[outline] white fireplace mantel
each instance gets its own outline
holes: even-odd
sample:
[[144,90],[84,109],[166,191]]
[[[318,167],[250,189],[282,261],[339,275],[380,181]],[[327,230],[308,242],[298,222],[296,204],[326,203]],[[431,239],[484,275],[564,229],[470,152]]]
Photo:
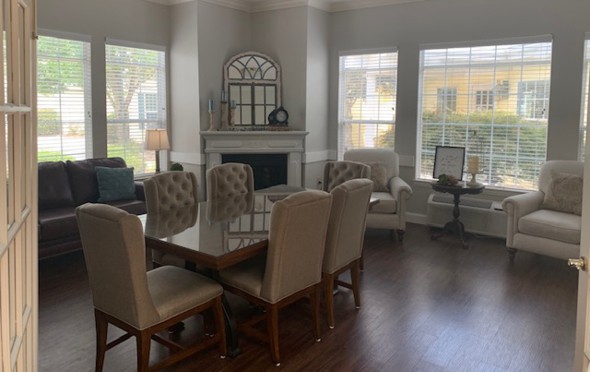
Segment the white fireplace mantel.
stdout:
[[287,176],[289,185],[302,186],[302,156],[305,150],[305,136],[309,133],[305,131],[202,131],[200,134],[204,140],[204,151],[206,155],[206,163],[207,169],[222,163],[222,154],[288,154],[288,165]]

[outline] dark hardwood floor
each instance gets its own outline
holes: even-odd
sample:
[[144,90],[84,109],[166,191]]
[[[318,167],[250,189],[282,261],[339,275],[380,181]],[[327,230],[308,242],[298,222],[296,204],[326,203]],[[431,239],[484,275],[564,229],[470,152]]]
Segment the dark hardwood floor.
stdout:
[[[179,371],[408,371],[571,371],[574,348],[576,306],[577,274],[562,261],[519,251],[514,264],[509,264],[503,240],[482,237],[470,239],[470,250],[462,250],[458,242],[450,237],[431,242],[428,227],[410,224],[403,244],[393,241],[386,231],[368,231],[365,243],[365,269],[361,277],[361,309],[355,310],[351,292],[342,288],[335,298],[336,327],[332,331],[323,323],[321,343],[316,343],[312,335],[307,302],[301,302],[280,314],[280,347],[283,361],[279,369],[274,366],[266,346],[241,337],[242,354],[235,358],[220,359],[216,348],[203,352],[171,369]],[[92,301],[82,254],[76,253],[40,262],[39,310],[39,362],[41,371],[90,371],[94,369],[95,339]],[[105,371],[135,371],[135,341],[129,340],[106,353]],[[201,319],[189,319],[180,336],[182,341],[196,337],[202,326]],[[239,316],[254,311],[240,299],[229,297]],[[167,350],[152,342],[152,361],[161,358]],[[110,327],[109,340],[122,332]]]

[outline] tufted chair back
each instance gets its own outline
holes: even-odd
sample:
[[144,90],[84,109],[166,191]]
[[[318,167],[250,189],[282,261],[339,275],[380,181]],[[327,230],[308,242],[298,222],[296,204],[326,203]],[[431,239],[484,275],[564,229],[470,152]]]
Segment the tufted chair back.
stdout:
[[206,175],[207,181],[207,200],[222,199],[230,197],[234,195],[252,193],[254,190],[254,181],[253,172],[251,166],[247,164],[237,163],[225,163],[214,167],[207,171]]
[[157,174],[144,181],[144,188],[145,190],[147,213],[161,213],[176,209],[194,205],[198,203],[198,189],[197,180],[195,174],[191,172],[179,171],[172,171]]
[[335,187],[349,180],[361,178],[365,178],[370,179],[370,174],[371,170],[369,166],[360,162],[348,161],[331,161],[326,163],[324,170],[324,191],[330,192]]

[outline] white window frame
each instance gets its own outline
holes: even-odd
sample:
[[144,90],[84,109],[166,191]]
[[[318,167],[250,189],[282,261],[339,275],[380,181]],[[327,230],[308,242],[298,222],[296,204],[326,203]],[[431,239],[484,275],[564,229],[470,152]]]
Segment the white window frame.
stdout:
[[[48,37],[87,43],[83,52],[87,53],[82,60],[85,64],[83,73],[84,85],[84,136],[84,154],[75,160],[81,160],[93,157],[93,148],[92,129],[93,125],[92,118],[92,95],[91,56],[91,36],[82,34],[44,29],[38,29],[39,37]],[[60,161],[75,155],[64,153],[63,140],[61,136],[62,149]],[[41,100],[38,97],[38,107]],[[47,159],[38,159],[38,161],[44,161]],[[40,59],[38,53],[36,58]]]
[[[142,162],[142,169],[136,165],[135,175],[139,176],[155,172],[155,152],[150,150],[143,150],[143,144],[145,140],[145,131],[148,129],[167,129],[167,77],[166,72],[167,66],[167,51],[164,46],[132,42],[107,38],[105,42],[105,49],[111,46],[115,47],[132,48],[161,52],[157,75],[156,79],[158,88],[157,93],[157,102],[160,112],[157,118],[146,114],[154,112],[143,111],[139,108],[140,102],[140,96],[146,92],[137,91],[134,98],[137,102],[138,106],[138,113],[137,117],[131,117],[127,119],[107,119],[107,137],[111,125],[119,125],[143,123],[143,129],[141,134]],[[125,154],[127,153],[126,146],[128,144],[123,144]],[[107,107],[111,107],[107,95]],[[107,143],[107,154],[109,151],[109,143]],[[109,62],[105,60],[105,69]],[[114,156],[120,154],[109,154],[109,156]],[[142,118],[141,112],[145,113]],[[135,164],[128,164],[129,167]],[[146,94],[154,94],[149,92]],[[123,158],[127,157],[124,154]]]
[[590,32],[586,34],[584,45],[584,60],[582,82],[582,88],[580,126],[578,154],[578,158],[581,162],[585,160],[587,127],[587,123],[590,122],[590,110],[588,109],[590,106],[590,97],[589,90],[590,79],[587,78],[590,74]]
[[[342,51],[339,55],[339,81],[338,108],[338,159],[342,159],[344,154],[348,149],[357,148],[357,146],[349,147],[345,146],[346,139],[343,136],[346,131],[343,127],[347,126],[364,125],[378,125],[376,132],[380,132],[382,127],[386,127],[385,131],[391,130],[395,133],[396,120],[395,117],[395,111],[397,103],[397,94],[398,70],[397,66],[398,56],[398,52],[397,48],[383,48],[381,49],[372,49],[362,50]],[[344,88],[342,69],[343,58],[355,56],[382,54],[391,54],[395,54],[396,63],[394,80],[396,85],[393,97],[393,107],[392,120],[359,120],[345,119],[345,112],[346,105],[343,98]],[[379,79],[375,78],[375,84],[378,84]],[[380,69],[374,71],[382,71]]]
[[[522,44],[551,43],[551,48],[553,48],[551,35],[541,35],[536,37],[514,38],[497,40],[477,41],[450,43],[428,44],[420,45],[419,101],[417,131],[416,161],[415,174],[417,180],[426,180],[430,181],[433,178],[428,178],[432,172],[421,169],[422,159],[423,123],[422,124],[424,105],[423,98],[424,80],[424,53],[429,50],[438,50],[458,48],[473,48],[489,46],[515,45]],[[477,128],[470,128],[468,120],[465,136],[465,143],[461,144],[457,143],[447,143],[443,141],[440,145],[464,146],[468,148],[465,156],[478,155],[475,151],[470,154],[469,147],[483,147],[481,143],[481,138],[477,138]],[[494,184],[487,187],[502,189],[526,190],[535,188],[537,184],[525,187],[515,184],[506,185],[498,184]],[[467,106],[472,110],[476,109],[475,95],[476,91],[480,91],[487,90],[487,88],[468,82],[468,86],[472,93],[472,105]],[[497,87],[491,87],[489,90],[493,91],[495,95],[492,98],[502,99],[506,92],[496,92]],[[493,167],[495,155],[493,151],[491,154],[483,154],[484,156],[489,155],[488,172]],[[488,100],[486,107],[491,110],[493,115],[495,103]],[[545,158],[547,149],[547,136],[545,135],[546,140],[545,145]],[[488,124],[483,124],[483,126],[489,125],[493,128],[495,122]],[[549,55],[549,64],[552,64],[551,55]],[[440,66],[442,67],[446,66],[446,61]],[[495,59],[492,66],[496,66],[496,61]],[[493,149],[493,141],[489,146]],[[480,164],[486,160],[480,159]],[[536,179],[531,181],[529,182],[536,183]],[[473,63],[470,60],[469,67]],[[544,131],[547,132],[547,124]],[[520,131],[520,124],[517,125]],[[506,85],[503,80],[502,85]],[[484,109],[483,105],[479,108]],[[497,123],[496,126],[501,127]]]

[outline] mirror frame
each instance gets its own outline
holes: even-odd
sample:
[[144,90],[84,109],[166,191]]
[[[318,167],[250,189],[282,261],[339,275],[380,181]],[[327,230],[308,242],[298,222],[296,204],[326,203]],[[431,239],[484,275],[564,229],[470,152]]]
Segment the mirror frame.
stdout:
[[[236,55],[230,58],[224,65],[224,81],[223,86],[228,98],[228,104],[233,100],[240,106],[239,100],[232,99],[230,86],[235,85],[246,86],[250,86],[253,92],[256,86],[275,86],[275,104],[273,110],[282,105],[281,72],[280,65],[267,55],[253,51],[247,51]],[[235,123],[235,127],[248,127],[268,125],[268,114],[263,118],[263,122],[256,122],[254,94],[251,98],[250,109],[252,119],[250,124]],[[247,68],[246,64],[251,60],[257,61],[261,59],[263,63],[256,62],[258,69]],[[230,78],[230,69],[236,69],[239,73],[241,78]],[[272,69],[276,70],[275,79],[270,79],[264,77]],[[227,109],[227,121],[231,123],[231,109]],[[245,65],[242,61],[244,57],[248,58]],[[255,77],[259,74],[260,77]]]

